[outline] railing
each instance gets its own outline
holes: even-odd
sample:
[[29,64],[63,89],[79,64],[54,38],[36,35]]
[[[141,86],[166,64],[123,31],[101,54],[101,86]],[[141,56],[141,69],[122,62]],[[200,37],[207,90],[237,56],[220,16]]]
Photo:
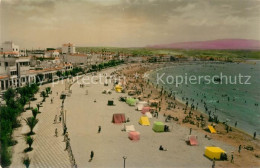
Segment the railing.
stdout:
[[73,168],[77,168],[77,166],[74,155],[73,154],[72,149],[70,144],[70,140],[67,130],[66,122],[65,117],[63,106],[63,105],[62,103],[62,108],[61,112],[62,120],[63,129],[64,141],[66,145],[65,151],[66,149],[69,155],[71,166]]

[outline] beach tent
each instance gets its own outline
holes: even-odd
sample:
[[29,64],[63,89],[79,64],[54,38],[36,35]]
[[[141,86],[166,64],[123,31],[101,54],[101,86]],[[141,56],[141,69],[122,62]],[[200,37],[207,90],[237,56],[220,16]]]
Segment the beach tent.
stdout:
[[149,118],[152,118],[152,114],[150,112],[146,112],[145,115],[146,116]]
[[165,125],[163,124],[165,123],[160,122],[154,122],[153,127],[152,129],[156,132],[164,132]]
[[149,104],[145,101],[142,101],[138,102],[137,106],[137,110],[140,111],[144,108],[143,107],[147,106]]
[[193,135],[189,135],[188,137],[188,141],[191,146],[195,146],[199,144],[198,143],[197,136]]
[[126,101],[126,103],[130,105],[131,106],[135,106],[137,101],[136,99],[132,98],[127,98]]
[[148,107],[143,107],[142,112],[144,115],[145,113],[150,111],[150,107],[146,106]]
[[149,126],[150,124],[148,117],[144,116],[142,116],[139,121],[140,124],[145,126]]
[[213,126],[208,125],[208,128],[211,133],[216,133],[216,131],[213,127]]
[[135,131],[135,129],[134,125],[128,125],[130,126],[125,126],[126,133],[127,132]]
[[108,100],[108,104],[106,105],[111,106],[115,105],[114,104],[114,101],[112,100]]
[[123,113],[116,113],[118,114],[113,114],[112,122],[115,123],[125,123],[126,122],[125,118],[125,114]]
[[136,131],[132,131],[128,133],[128,136],[130,140],[140,140],[140,133]]
[[116,85],[115,87],[115,91],[121,93],[122,91],[122,87],[120,85]]
[[217,160],[221,159],[221,156],[225,155],[226,152],[220,148],[218,147],[206,147],[205,150],[205,156],[211,159],[215,159],[214,158]]

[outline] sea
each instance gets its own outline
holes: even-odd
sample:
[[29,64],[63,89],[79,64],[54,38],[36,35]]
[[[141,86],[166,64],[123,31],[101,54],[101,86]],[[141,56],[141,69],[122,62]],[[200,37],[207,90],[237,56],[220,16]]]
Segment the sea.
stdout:
[[[200,111],[208,115],[217,115],[220,122],[227,122],[229,126],[234,126],[237,121],[237,128],[251,135],[256,131],[259,138],[260,132],[260,60],[252,60],[241,63],[206,62],[196,62],[175,64],[149,72],[149,79],[154,85],[158,85],[159,88],[163,87],[169,94],[174,95],[177,100],[184,103],[188,101],[189,105],[193,104]],[[205,108],[206,104],[207,110]]]

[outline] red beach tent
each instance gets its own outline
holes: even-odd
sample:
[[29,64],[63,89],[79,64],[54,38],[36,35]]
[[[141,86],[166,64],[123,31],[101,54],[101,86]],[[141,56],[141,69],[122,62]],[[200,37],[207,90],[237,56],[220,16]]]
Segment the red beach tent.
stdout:
[[128,136],[130,140],[140,140],[140,133],[136,131],[132,131],[128,133]]
[[188,139],[191,146],[195,146],[199,144],[198,143],[197,136],[193,135],[190,135]]
[[146,106],[148,107],[143,107],[142,109],[142,113],[145,114],[145,113],[150,111],[150,107]]
[[124,113],[116,113],[118,114],[113,114],[112,122],[115,123],[125,123],[126,122],[125,115]]

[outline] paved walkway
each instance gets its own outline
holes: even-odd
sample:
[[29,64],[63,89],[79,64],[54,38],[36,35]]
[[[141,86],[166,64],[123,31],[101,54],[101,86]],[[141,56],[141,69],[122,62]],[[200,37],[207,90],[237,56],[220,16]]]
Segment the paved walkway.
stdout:
[[[43,103],[43,107],[40,107],[40,111],[41,113],[36,116],[40,120],[34,129],[35,135],[33,136],[35,140],[32,146],[34,151],[26,153],[31,160],[30,168],[37,167],[60,168],[67,168],[71,167],[68,152],[64,150],[65,148],[65,142],[63,142],[62,129],[62,124],[58,122],[58,116],[57,119],[57,124],[53,124],[55,115],[59,116],[60,112],[61,101],[56,93],[57,92],[61,93],[62,90],[64,90],[64,85],[60,84],[52,88],[53,93],[47,99],[46,97],[46,102]],[[14,148],[13,159],[11,167],[17,168],[18,167],[24,167],[22,162],[22,158],[26,155],[23,151],[27,146],[22,135],[28,132],[28,128],[23,121],[23,127],[16,130],[15,137],[18,141],[18,144]],[[37,95],[38,100],[32,103],[32,107],[36,107],[36,104],[42,100],[38,93]],[[22,117],[25,118],[31,116],[31,111],[28,111],[24,113],[23,112]],[[55,131],[56,127],[58,130],[58,137],[55,137]],[[43,89],[52,85],[50,84],[40,87]],[[54,103],[52,104],[50,103],[51,97],[54,97]]]

